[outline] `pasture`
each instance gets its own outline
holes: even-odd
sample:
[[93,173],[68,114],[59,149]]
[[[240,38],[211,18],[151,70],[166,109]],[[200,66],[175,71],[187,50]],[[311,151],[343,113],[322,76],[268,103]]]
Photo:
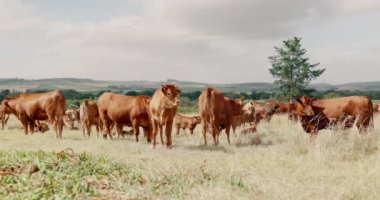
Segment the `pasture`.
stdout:
[[29,164],[38,165],[39,171],[31,174],[27,173],[0,176],[0,198],[25,199],[57,198],[97,199],[250,199],[377,199],[380,195],[380,154],[379,150],[380,116],[375,116],[375,131],[364,135],[359,135],[356,128],[345,130],[322,130],[314,143],[310,143],[309,137],[302,129],[300,124],[289,122],[285,116],[274,116],[270,123],[264,122],[259,124],[257,133],[246,135],[231,135],[231,145],[227,144],[224,131],[220,138],[220,146],[214,148],[210,135],[208,135],[208,146],[203,146],[200,128],[198,124],[194,135],[184,134],[181,130],[179,139],[173,134],[173,149],[158,145],[154,151],[140,133],[140,143],[134,142],[134,137],[128,134],[125,139],[105,140],[97,137],[94,130],[91,138],[83,139],[81,130],[64,130],[62,140],[56,140],[54,131],[25,136],[18,121],[12,116],[5,130],[0,131],[0,169]]

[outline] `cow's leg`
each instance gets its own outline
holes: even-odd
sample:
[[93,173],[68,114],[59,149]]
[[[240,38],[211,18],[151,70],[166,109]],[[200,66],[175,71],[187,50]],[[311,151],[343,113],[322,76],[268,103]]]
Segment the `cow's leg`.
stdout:
[[58,134],[60,139],[62,139],[62,135],[64,123],[62,118],[61,118],[57,120],[57,128]]
[[218,135],[219,131],[218,127],[213,124],[212,125],[212,135],[214,143],[214,146],[217,146],[218,144],[218,140],[217,142],[218,138]]
[[144,135],[147,139],[147,143],[151,143],[151,133],[152,135],[151,131],[151,127],[143,127],[144,133]]
[[207,124],[203,119],[202,122],[202,128],[203,142],[204,145],[207,145],[206,132],[207,134]]
[[34,129],[36,125],[34,120],[30,120],[30,129],[32,134],[34,134]]
[[169,148],[172,146],[172,140],[171,136],[172,132],[173,121],[171,120],[170,122],[169,120],[166,124],[165,128],[165,132],[167,140],[166,146]]
[[5,120],[6,119],[1,119],[2,129],[3,130],[4,130]]
[[96,123],[95,126],[97,134],[98,136],[99,134],[99,123]]
[[371,128],[373,128],[369,126],[371,125],[369,124],[373,123],[371,118],[369,117],[359,116],[357,120],[357,121],[356,125],[358,129],[361,134],[366,132],[367,131],[369,127]]
[[139,121],[137,119],[133,119],[132,122],[132,126],[135,137],[135,141],[138,142],[139,140],[138,141],[139,133]]
[[6,115],[5,119],[5,123],[6,125],[9,119],[10,115],[8,115],[10,114]]
[[85,125],[85,121],[83,120],[82,119],[81,124],[82,130],[83,138],[86,138]]
[[103,132],[103,136],[106,140],[108,136],[110,136],[112,140],[111,131],[111,122],[109,120],[105,119],[103,122],[103,128],[105,132],[104,134]]
[[86,124],[86,128],[87,136],[90,137],[91,133],[91,126],[90,122],[87,122]]
[[28,135],[28,121],[25,119],[21,121],[22,124],[24,128],[24,131],[25,135]]
[[[227,139],[228,144],[231,145],[230,140],[230,132],[231,126],[227,126],[225,130],[226,131]],[[219,140],[218,143],[219,145]]]
[[151,136],[152,148],[155,148],[156,144],[156,138],[158,130],[158,125],[157,121],[153,119],[152,122],[152,132]]
[[191,135],[193,135],[194,128],[191,128],[190,131]]
[[180,137],[179,136],[180,127],[178,126],[176,126],[176,137]]
[[138,140],[139,136],[139,127],[137,124],[133,126],[133,129],[134,133],[136,142],[140,141]]
[[164,145],[163,138],[163,125],[158,125],[158,128],[160,136],[160,144],[163,145]]
[[119,139],[120,137],[121,135],[123,139],[124,137],[124,136],[122,132],[123,126],[122,124],[117,124],[115,125],[116,127],[117,134]]

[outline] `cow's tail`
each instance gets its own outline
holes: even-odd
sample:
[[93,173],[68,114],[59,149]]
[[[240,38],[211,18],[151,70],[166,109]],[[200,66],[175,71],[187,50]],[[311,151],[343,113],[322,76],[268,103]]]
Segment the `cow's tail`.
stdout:
[[369,121],[370,119],[369,123],[369,127],[372,131],[374,128],[374,122],[373,111],[374,113],[373,108],[373,104],[371,98],[367,96],[368,102],[366,103],[368,103],[367,107],[368,106],[367,108],[369,109],[369,119],[370,117]]
[[65,97],[62,92],[63,91],[58,90],[54,91],[56,92],[55,98],[57,106],[56,114],[53,120],[54,121],[53,124],[58,138],[62,138],[62,134],[63,126],[64,125],[63,120],[66,110],[66,101]]
[[[81,106],[80,107],[80,116],[82,116],[81,119],[82,124],[83,122],[86,117],[87,115],[88,117],[87,105],[88,107],[89,100],[85,100]],[[82,125],[84,125],[83,123]]]
[[217,116],[215,116],[211,106],[212,105],[211,101],[213,89],[211,88],[207,88],[206,95],[206,100],[205,109],[208,114],[209,112],[209,118],[208,122],[212,129],[217,129],[219,128],[214,126],[216,126],[215,121],[215,117]]

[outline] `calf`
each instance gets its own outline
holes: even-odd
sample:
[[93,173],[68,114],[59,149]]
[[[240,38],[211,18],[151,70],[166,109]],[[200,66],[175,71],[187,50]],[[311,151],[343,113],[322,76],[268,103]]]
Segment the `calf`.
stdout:
[[173,121],[176,114],[179,103],[179,96],[181,92],[175,85],[168,84],[166,85],[162,85],[161,88],[157,89],[154,94],[150,102],[149,107],[149,114],[151,119],[152,127],[152,148],[155,148],[156,142],[156,138],[158,131],[160,134],[160,139],[162,145],[163,143],[162,133],[163,131],[163,127],[165,124],[166,145],[169,149],[172,145],[172,141],[171,137]]
[[177,114],[174,119],[174,123],[177,129],[177,133],[176,134],[178,138],[180,129],[183,129],[185,132],[185,130],[187,127],[190,131],[191,135],[193,135],[193,132],[195,128],[200,122],[201,120],[199,116],[194,116],[190,117]]
[[99,115],[98,105],[96,103],[89,100],[85,100],[80,106],[80,110],[79,108],[80,114],[80,119],[82,127],[83,137],[89,136],[90,136],[91,132],[91,126],[95,126],[96,128],[98,138],[99,136],[99,130],[101,130],[102,124]]
[[75,122],[77,122],[77,124],[80,124],[80,114],[78,110],[76,109],[69,109],[65,111],[64,121],[66,125],[68,125],[70,130],[74,130],[78,128],[75,127]]

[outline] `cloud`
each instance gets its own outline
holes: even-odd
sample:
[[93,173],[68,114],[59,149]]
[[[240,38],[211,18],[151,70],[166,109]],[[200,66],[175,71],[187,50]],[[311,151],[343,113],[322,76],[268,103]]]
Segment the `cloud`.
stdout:
[[29,6],[17,0],[0,0],[0,31],[26,30],[27,29],[40,27],[44,20],[36,14],[36,10],[31,6]]
[[[64,9],[65,6],[54,7],[54,4],[46,4],[44,8],[26,1],[0,0],[0,40],[4,45],[0,49],[0,68],[7,65],[7,70],[3,70],[2,76],[12,77],[17,76],[29,78],[76,77],[115,80],[162,80],[169,78],[207,82],[240,82],[259,81],[270,82],[272,78],[268,72],[269,63],[267,57],[274,53],[273,47],[281,45],[281,41],[296,35],[304,37],[303,42],[313,60],[321,61],[321,66],[327,68],[327,72],[320,80],[329,82],[337,80],[331,74],[341,70],[342,65],[354,68],[359,62],[346,60],[345,56],[361,59],[360,66],[377,65],[376,61],[371,61],[375,56],[365,48],[379,49],[379,45],[372,41],[380,30],[372,23],[368,23],[368,19],[378,19],[378,16],[366,16],[370,14],[376,15],[376,4],[368,0],[360,4],[350,1],[339,0],[331,1],[323,0],[318,2],[309,0],[300,1],[292,0],[283,1],[267,0],[211,0],[207,1],[195,0],[158,0],[154,1],[144,0],[126,11],[138,7],[136,11],[129,11],[123,15],[105,15],[98,20],[85,14],[78,13],[68,18],[50,15],[57,9]],[[341,76],[341,81],[357,80],[354,75]],[[92,5],[98,9],[103,5],[94,0]],[[71,6],[66,6],[68,10],[61,10],[60,13],[71,13]],[[355,44],[360,47],[361,51],[353,51]],[[359,35],[365,35],[366,39],[358,40]],[[118,1],[110,1],[116,8]],[[80,15],[80,19],[74,18]]]

